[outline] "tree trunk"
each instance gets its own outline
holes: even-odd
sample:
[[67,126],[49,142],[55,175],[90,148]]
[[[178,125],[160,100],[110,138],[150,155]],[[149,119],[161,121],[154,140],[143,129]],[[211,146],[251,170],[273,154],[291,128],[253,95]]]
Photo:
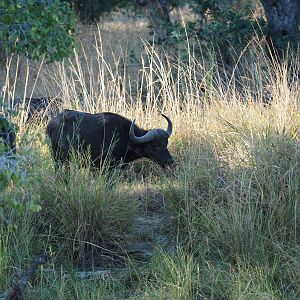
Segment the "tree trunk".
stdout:
[[262,5],[264,9],[269,28],[269,32],[267,36],[267,41],[272,49],[279,53],[286,48],[288,42],[297,47],[299,40],[299,33],[300,11],[300,0],[261,0]]
[[172,24],[169,13],[169,6],[167,0],[137,0],[137,3],[143,7],[149,23],[149,27],[151,31],[154,36],[156,42],[159,43],[166,41],[168,33],[168,29],[172,26]]

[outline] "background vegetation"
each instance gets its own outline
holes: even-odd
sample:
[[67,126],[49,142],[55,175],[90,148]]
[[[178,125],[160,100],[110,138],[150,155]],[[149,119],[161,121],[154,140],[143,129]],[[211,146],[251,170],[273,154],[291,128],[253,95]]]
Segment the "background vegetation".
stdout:
[[[299,223],[299,176],[299,130],[300,124],[298,71],[300,64],[298,54],[291,51],[280,61],[267,51],[264,36],[243,33],[245,40],[231,48],[225,43],[233,44],[229,28],[217,24],[234,20],[238,11],[229,5],[229,19],[224,11],[206,17],[203,27],[208,32],[224,30],[224,44],[211,40],[204,42],[172,28],[174,42],[149,43],[149,19],[135,19],[119,14],[104,18],[96,25],[78,25],[77,47],[72,57],[60,62],[45,64],[43,59],[35,62],[15,55],[7,57],[1,71],[1,94],[5,114],[16,124],[18,152],[16,157],[1,165],[1,179],[0,210],[0,290],[7,291],[12,287],[21,273],[29,267],[31,259],[46,251],[49,256],[48,262],[39,269],[27,290],[27,299],[298,299],[300,290]],[[75,162],[71,168],[71,175],[67,183],[62,172],[55,173],[45,132],[46,123],[38,119],[25,123],[26,109],[18,111],[16,115],[9,114],[10,99],[32,95],[59,96],[64,100],[64,107],[91,112],[112,111],[136,120],[137,124],[146,128],[163,126],[158,111],[163,110],[174,122],[174,133],[170,141],[170,150],[177,161],[173,169],[163,170],[148,161],[139,161],[122,170],[107,174],[105,170],[95,174],[86,169],[78,169]],[[244,9],[236,19],[250,24],[255,18]],[[181,18],[186,26],[196,16],[182,8]],[[228,50],[228,61],[224,62],[224,51]],[[189,30],[196,31],[198,27],[193,25]],[[173,24],[177,16],[171,14]]]
[[59,0],[43,1],[28,0],[24,1],[15,1],[0,1],[0,45],[6,53],[14,53],[24,55],[31,59],[37,59],[44,55],[47,61],[60,60],[72,53],[73,43],[73,33],[75,29],[74,16],[69,4],[65,2],[60,2]]

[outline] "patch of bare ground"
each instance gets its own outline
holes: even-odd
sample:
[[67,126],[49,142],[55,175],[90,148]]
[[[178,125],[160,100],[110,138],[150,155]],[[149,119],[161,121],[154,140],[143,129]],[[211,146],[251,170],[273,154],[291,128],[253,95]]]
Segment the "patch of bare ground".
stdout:
[[174,233],[176,235],[174,228],[176,228],[172,214],[166,206],[164,196],[160,193],[151,189],[146,189],[140,197],[142,202],[146,198],[147,200],[145,211],[139,215],[134,217],[128,236],[128,242],[126,246],[127,252],[133,256],[143,261],[148,260],[160,249],[162,249],[171,254],[175,249]]
[[86,259],[77,264],[78,271],[88,272],[94,270],[108,271],[116,268],[120,268],[127,272],[126,266],[128,259],[136,264],[141,266],[162,251],[170,254],[174,253],[176,245],[176,224],[174,215],[167,206],[163,194],[157,191],[153,188],[148,187],[134,192],[139,194],[132,197],[139,197],[140,206],[140,210],[133,218],[129,227],[119,243],[110,242],[102,248],[96,249],[95,253],[92,252],[85,255]]

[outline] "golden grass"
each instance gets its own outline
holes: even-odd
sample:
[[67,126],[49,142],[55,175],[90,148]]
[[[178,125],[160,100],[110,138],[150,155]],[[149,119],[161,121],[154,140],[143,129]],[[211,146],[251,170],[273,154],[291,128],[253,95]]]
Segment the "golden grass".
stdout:
[[[131,285],[120,282],[118,288],[109,282],[101,291],[118,299],[129,295],[138,299],[209,299],[277,299],[281,298],[298,299],[300,286],[299,273],[299,217],[300,169],[299,132],[300,124],[298,67],[300,62],[297,57],[291,58],[293,63],[283,63],[279,65],[267,59],[259,42],[252,42],[231,72],[220,67],[214,60],[202,61],[190,51],[187,61],[160,56],[152,46],[146,43],[137,68],[132,72],[124,55],[112,57],[103,49],[106,42],[101,29],[97,28],[94,42],[85,41],[81,50],[73,59],[42,68],[35,89],[44,89],[48,95],[58,95],[64,99],[65,107],[91,112],[112,111],[136,120],[137,124],[146,128],[165,126],[163,119],[158,115],[161,110],[171,118],[174,124],[174,133],[170,140],[170,148],[176,160],[176,167],[168,173],[163,173],[151,164],[138,163],[107,188],[105,177],[93,178],[89,181],[90,174],[76,169],[68,190],[63,183],[58,183],[43,136],[44,124],[32,129],[19,121],[23,146],[20,151],[30,157],[28,168],[31,173],[44,179],[35,181],[39,195],[47,200],[37,224],[29,220],[34,229],[22,257],[27,257],[37,248],[51,248],[57,254],[57,245],[70,250],[70,240],[75,243],[77,235],[95,249],[102,233],[109,242],[120,242],[119,237],[124,237],[126,230],[117,223],[112,232],[108,216],[111,206],[112,220],[122,219],[125,225],[130,223],[132,216],[143,212],[143,205],[137,205],[137,198],[145,194],[143,190],[150,187],[163,196],[164,203],[174,218],[173,236],[178,241],[173,245],[179,248],[176,253],[165,253],[153,258],[146,271],[132,270]],[[43,286],[46,292],[61,298],[83,297],[80,284],[75,280],[65,285],[62,278],[56,284],[53,292],[49,286]],[[9,274],[9,265],[14,263],[12,258],[7,259],[0,248],[1,267]],[[41,236],[41,228],[47,221],[50,229],[46,243]],[[7,82],[4,88],[6,95],[13,94],[14,86]],[[14,236],[14,247],[5,244],[4,249],[20,249],[19,241]],[[51,232],[59,233],[62,239],[55,243]],[[273,100],[268,104],[263,103],[267,93]],[[106,217],[101,228],[98,214]],[[32,247],[32,236],[38,240],[38,246]],[[74,211],[64,217],[64,207]],[[41,278],[38,284],[43,285],[50,278],[45,275],[48,279]],[[0,280],[4,284],[7,275],[3,275]],[[5,72],[14,74],[9,66]],[[88,297],[93,299],[98,291]],[[64,256],[70,260],[69,252]],[[66,205],[57,209],[62,202]],[[18,82],[19,75],[12,82]],[[32,68],[28,65],[28,75]],[[93,213],[88,210],[94,206]],[[125,210],[130,206],[131,212]]]
[[[94,49],[95,35],[100,31],[103,42],[101,46],[104,54],[108,61],[115,61],[121,59],[118,57],[127,58],[130,52],[134,56],[139,57],[143,51],[143,44],[142,40],[148,40],[147,22],[143,19],[136,19],[124,16],[121,14],[117,14],[112,17],[103,18],[97,25],[84,25],[78,24],[76,35],[76,48],[80,50],[82,45],[90,45],[85,48],[85,53],[80,53],[79,60],[84,59],[84,55],[88,56],[90,64],[97,64],[97,56]],[[6,67],[2,66],[0,70],[0,85],[2,88],[2,93],[6,96],[18,98],[29,97],[40,97],[57,96],[57,92],[56,88],[50,89],[47,83],[40,78],[39,73],[55,67],[55,64],[44,65],[43,61],[33,62],[15,56],[7,60]],[[127,67],[134,73],[138,66],[134,59]],[[8,73],[5,71],[9,69]]]

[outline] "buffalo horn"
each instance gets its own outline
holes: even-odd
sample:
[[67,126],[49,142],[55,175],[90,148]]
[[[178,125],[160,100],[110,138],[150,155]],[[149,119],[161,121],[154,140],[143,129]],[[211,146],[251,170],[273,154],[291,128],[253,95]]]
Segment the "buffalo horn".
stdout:
[[131,141],[135,143],[144,143],[149,142],[155,139],[162,138],[168,138],[171,136],[172,132],[172,123],[170,119],[166,116],[163,114],[161,115],[167,120],[168,124],[168,126],[167,131],[166,131],[162,129],[152,129],[148,131],[145,135],[140,137],[136,136],[134,132],[135,120],[132,121],[129,132],[129,136]]
[[168,124],[168,127],[166,132],[167,132],[169,138],[172,134],[172,126],[173,128],[171,120],[165,115],[164,114],[160,114],[167,120]]

